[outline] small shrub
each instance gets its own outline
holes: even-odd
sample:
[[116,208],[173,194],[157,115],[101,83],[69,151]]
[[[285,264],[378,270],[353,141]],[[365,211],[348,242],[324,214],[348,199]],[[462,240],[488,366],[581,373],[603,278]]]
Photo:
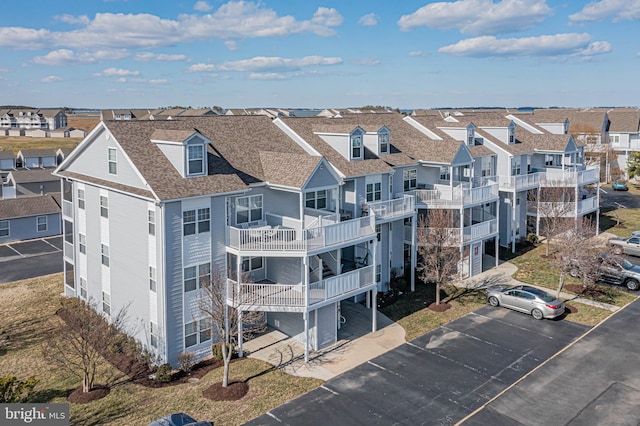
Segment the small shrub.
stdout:
[[535,244],[539,243],[539,239],[537,235],[533,233],[529,233],[527,236],[527,241],[531,242],[529,243]]
[[166,363],[160,365],[157,370],[156,373],[156,378],[159,382],[163,383],[167,383],[171,381],[172,379],[172,368],[170,364]]
[[[219,360],[223,360],[222,343],[223,342],[219,342],[212,344],[212,355],[214,359]],[[227,350],[233,351],[232,352],[232,359],[235,355],[235,350],[231,344],[227,344]]]
[[191,370],[195,364],[195,354],[192,352],[182,352],[178,357],[178,361],[180,366],[180,370],[188,374]]
[[20,380],[14,376],[4,376],[0,378],[0,403],[14,403],[27,402],[33,391],[34,387],[38,384],[40,380],[35,378],[35,376],[31,376],[24,381]]

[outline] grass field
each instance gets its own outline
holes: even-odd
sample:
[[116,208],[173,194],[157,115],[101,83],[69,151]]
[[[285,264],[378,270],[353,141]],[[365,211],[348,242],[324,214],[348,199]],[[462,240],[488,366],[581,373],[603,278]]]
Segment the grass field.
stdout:
[[4,136],[0,136],[0,151],[13,151],[13,153],[17,155],[18,151],[28,149],[43,149],[74,148],[79,144],[82,139],[80,138],[38,138],[24,137]]
[[[243,380],[249,378],[249,392],[243,399],[233,402],[215,402],[202,397],[203,390],[221,380],[221,369],[213,370],[198,382],[154,389],[126,382],[120,372],[109,366],[101,370],[97,383],[114,383],[110,394],[105,398],[86,404],[70,404],[71,424],[78,425],[116,424],[143,425],[167,414],[184,411],[201,420],[213,421],[221,425],[241,424],[287,401],[320,385],[321,380],[290,376],[261,361],[247,358],[231,364],[230,380]],[[62,286],[62,273],[48,276],[11,283],[0,286],[0,328],[9,338],[11,344],[0,353],[0,370],[3,375],[15,375],[23,379],[33,374],[42,381],[35,388],[36,393],[33,400],[39,402],[66,402],[66,395],[80,384],[79,380],[51,367],[45,360],[40,347],[47,337],[59,327],[59,320],[55,315]]]

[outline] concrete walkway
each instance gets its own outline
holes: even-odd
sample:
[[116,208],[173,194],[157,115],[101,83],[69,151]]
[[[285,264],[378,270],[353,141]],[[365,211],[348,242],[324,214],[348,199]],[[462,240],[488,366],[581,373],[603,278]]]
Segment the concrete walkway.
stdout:
[[[539,288],[555,296],[556,291],[543,287],[524,283],[512,278],[517,271],[517,267],[509,262],[502,262],[498,266],[484,272],[473,277],[463,280],[461,285],[467,288],[482,288],[494,285],[528,285]],[[596,307],[614,312],[620,309],[618,306],[596,301],[565,292],[560,292],[560,298],[565,301],[573,301]]]
[[371,333],[371,311],[361,304],[356,304],[343,300],[341,314],[347,319],[338,332],[338,343],[322,350],[311,352],[308,364],[304,362],[304,344],[276,330],[271,330],[264,334],[244,343],[243,348],[251,357],[265,361],[281,369],[286,373],[299,376],[328,380],[405,343],[405,332],[403,328],[378,311],[376,315],[378,331]]

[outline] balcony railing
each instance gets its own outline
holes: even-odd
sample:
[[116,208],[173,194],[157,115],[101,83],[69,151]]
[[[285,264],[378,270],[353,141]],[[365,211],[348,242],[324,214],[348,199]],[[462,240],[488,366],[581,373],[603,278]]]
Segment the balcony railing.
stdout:
[[370,236],[375,235],[374,217],[363,217],[313,228],[303,229],[288,228],[279,225],[275,226],[266,225],[245,229],[233,227],[228,227],[229,239],[229,247],[244,251],[281,252],[303,252],[331,246]]
[[598,203],[598,199],[595,195],[594,197],[585,198],[585,199],[579,201],[578,206],[578,215],[582,215],[588,212],[595,210],[599,207]]
[[342,274],[310,284],[309,301],[309,305],[337,297],[350,292],[375,284],[374,270],[374,266],[372,265]]
[[367,203],[369,215],[374,215],[379,220],[387,220],[412,214],[415,212],[415,199],[413,195],[402,194],[402,198],[384,201],[371,202]]
[[68,259],[72,262],[74,261],[74,246],[73,244],[66,241],[64,242],[63,251],[64,257]]
[[538,187],[540,182],[541,177],[541,173],[531,173],[529,174],[513,176],[499,176],[499,188],[505,190],[518,191],[532,189]]
[[464,242],[469,242],[471,241],[485,238],[495,234],[498,232],[496,219],[492,219],[487,221],[482,222],[472,225],[464,227],[463,232]]
[[550,168],[544,169],[544,173],[541,184],[550,184],[581,185],[598,182],[600,177],[600,169],[596,166],[589,166],[582,170],[573,170]]
[[499,188],[497,183],[492,183],[487,185],[472,188],[456,187],[450,187],[442,185],[435,185],[435,188],[430,190],[417,190],[409,192],[409,194],[415,194],[417,201],[425,205],[429,208],[458,207],[462,205],[474,204],[493,201],[497,200],[499,196]]
[[63,200],[62,206],[62,210],[63,216],[67,217],[68,218],[73,219],[73,206],[72,202],[65,200]]

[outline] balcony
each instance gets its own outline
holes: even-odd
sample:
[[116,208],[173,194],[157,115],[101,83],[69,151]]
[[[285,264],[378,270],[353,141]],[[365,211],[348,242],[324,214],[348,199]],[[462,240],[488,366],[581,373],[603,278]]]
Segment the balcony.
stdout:
[[367,203],[367,206],[369,214],[375,216],[376,222],[384,222],[411,216],[415,213],[415,199],[413,195],[402,194],[402,198],[384,201],[371,202]]
[[416,202],[422,204],[428,208],[458,208],[471,205],[497,201],[499,197],[499,188],[496,182],[482,186],[470,188],[462,186],[453,187],[449,186],[436,184],[433,189],[419,189],[408,193],[416,196]]
[[599,208],[598,199],[597,195],[592,197],[586,198],[578,202],[578,215],[580,216],[593,211],[597,210]]
[[247,252],[275,254],[280,253],[287,254],[296,252],[302,254],[312,251],[331,247],[375,236],[375,225],[373,217],[363,217],[350,220],[303,229],[277,225],[263,224],[245,229],[232,226],[228,227],[228,246],[242,252]]
[[73,220],[73,203],[69,201],[65,200],[63,200],[62,205],[62,213],[64,217]]
[[529,174],[513,176],[499,176],[499,186],[500,190],[507,191],[519,191],[533,189],[538,187],[541,179],[544,175],[540,173],[531,173]]
[[[473,241],[481,240],[495,236],[498,232],[498,225],[496,219],[491,219],[486,221],[463,227],[462,230],[462,243],[467,244]],[[449,235],[449,241],[451,245],[461,245],[460,228],[446,228]],[[405,239],[410,235],[411,227],[405,225]]]
[[371,265],[313,283],[308,286],[300,284],[252,283],[241,283],[228,279],[227,294],[227,304],[244,310],[275,311],[302,311],[316,304],[327,301],[339,300],[345,297],[357,294],[376,285],[375,279],[374,266]]
[[543,185],[561,185],[565,186],[582,185],[599,182],[600,178],[600,169],[596,166],[588,166],[581,170],[577,170],[554,168],[538,169],[538,171],[544,173],[540,183]]

